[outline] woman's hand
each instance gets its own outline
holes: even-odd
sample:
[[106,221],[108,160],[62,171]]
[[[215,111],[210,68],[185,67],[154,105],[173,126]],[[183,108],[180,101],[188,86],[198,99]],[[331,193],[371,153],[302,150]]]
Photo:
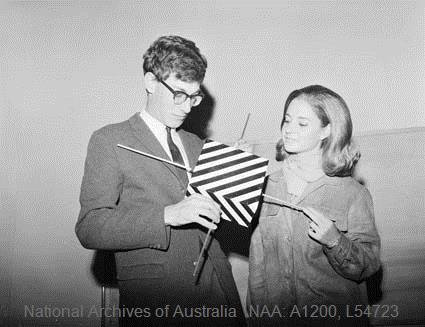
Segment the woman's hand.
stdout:
[[304,212],[311,220],[308,233],[310,237],[322,244],[330,248],[334,247],[338,242],[341,236],[340,232],[335,225],[332,220],[328,219],[315,209],[309,207],[304,209]]

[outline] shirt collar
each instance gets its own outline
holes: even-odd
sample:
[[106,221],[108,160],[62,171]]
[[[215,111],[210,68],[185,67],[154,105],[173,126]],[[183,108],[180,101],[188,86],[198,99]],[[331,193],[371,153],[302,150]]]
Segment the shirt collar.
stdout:
[[144,109],[140,112],[141,119],[142,118],[148,126],[156,136],[160,135],[161,136],[165,135],[166,131],[166,125],[164,124],[154,117]]

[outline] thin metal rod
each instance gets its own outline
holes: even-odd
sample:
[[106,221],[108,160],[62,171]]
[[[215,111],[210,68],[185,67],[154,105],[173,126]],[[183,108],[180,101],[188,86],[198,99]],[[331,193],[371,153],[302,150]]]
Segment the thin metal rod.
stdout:
[[101,290],[101,327],[105,327],[105,287],[106,286],[102,285]]
[[248,113],[247,118],[245,122],[245,123],[240,139],[243,139],[246,129],[250,116],[250,113]]
[[203,265],[204,264],[209,245],[212,239],[212,235],[213,231],[212,229],[209,229],[205,239],[202,247],[197,262],[196,260],[195,268],[193,273],[195,284],[197,284]]
[[180,164],[163,158],[144,152],[143,152],[127,146],[119,144],[117,144],[118,147],[146,156],[150,158],[165,162],[178,167],[184,169],[190,173],[193,171],[189,168],[185,166]]
[[268,195],[264,193],[262,195],[266,198],[268,198],[281,204],[286,207],[287,207],[291,208],[295,210],[302,211],[304,212],[304,208],[291,203],[275,197]]
[[[263,193],[262,196],[263,196],[277,202],[283,206],[291,208],[298,211],[302,211],[309,220],[315,222],[315,220],[311,218],[307,212],[306,213],[306,208],[299,206],[296,205],[281,199]],[[334,222],[336,221],[336,220],[332,218],[328,218]]]

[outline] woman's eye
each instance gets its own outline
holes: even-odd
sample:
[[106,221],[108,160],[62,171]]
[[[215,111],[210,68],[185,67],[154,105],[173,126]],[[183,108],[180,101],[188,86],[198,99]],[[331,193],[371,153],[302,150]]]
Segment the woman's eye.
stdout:
[[308,123],[301,122],[300,121],[299,126],[304,127],[308,126]]

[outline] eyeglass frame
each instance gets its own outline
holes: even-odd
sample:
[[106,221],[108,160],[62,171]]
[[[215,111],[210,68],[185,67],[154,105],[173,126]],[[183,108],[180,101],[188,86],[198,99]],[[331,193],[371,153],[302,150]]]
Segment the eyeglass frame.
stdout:
[[[203,90],[199,90],[193,94],[190,95],[183,91],[177,90],[175,90],[160,78],[156,77],[158,81],[162,84],[173,94],[173,98],[174,102],[176,105],[180,105],[187,101],[187,99],[190,99],[192,108],[193,107],[198,106],[202,101],[205,96],[205,94],[201,91]],[[176,98],[179,94],[185,96],[185,100],[180,103],[176,103]],[[191,103],[194,101],[195,97],[199,97],[197,96],[201,97],[199,103],[195,104]]]

